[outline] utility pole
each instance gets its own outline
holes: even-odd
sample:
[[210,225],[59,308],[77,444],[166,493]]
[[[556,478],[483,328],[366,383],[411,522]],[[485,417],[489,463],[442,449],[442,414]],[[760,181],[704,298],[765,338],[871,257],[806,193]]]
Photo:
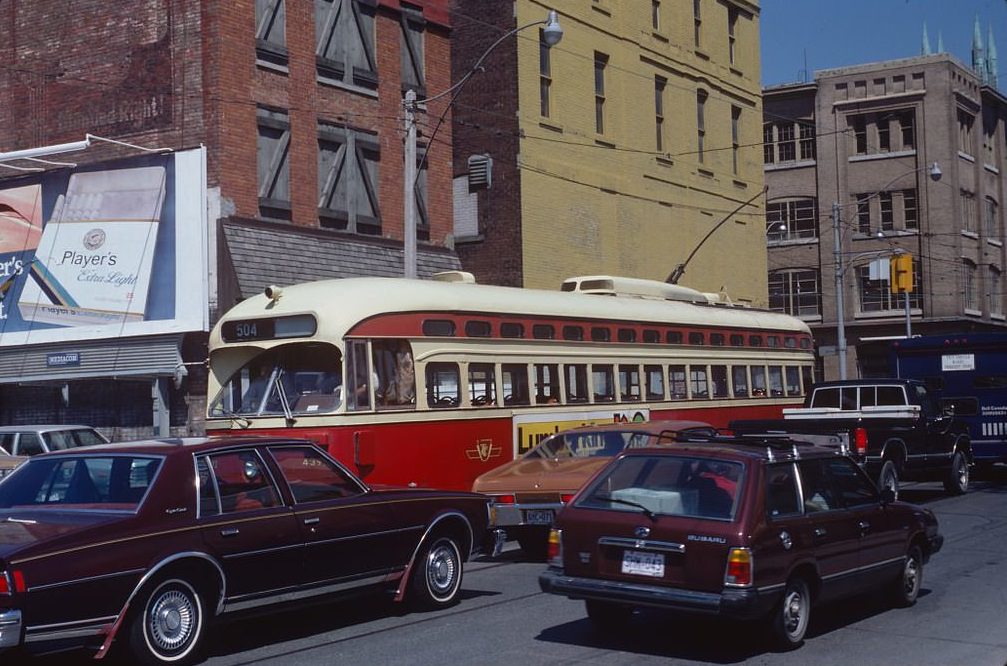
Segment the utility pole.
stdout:
[[417,98],[415,90],[411,89],[405,92],[404,108],[406,137],[405,136],[404,191],[404,278],[415,279],[417,276],[417,265],[416,210],[415,187],[417,167],[416,155],[417,145],[417,129],[415,111]]
[[844,268],[842,262],[840,220],[841,211],[839,203],[835,201],[832,206],[832,218],[834,241],[834,261],[837,319],[837,351],[839,363],[839,372],[841,381],[847,379],[847,368],[846,364],[847,346],[845,332],[845,313],[843,279]]

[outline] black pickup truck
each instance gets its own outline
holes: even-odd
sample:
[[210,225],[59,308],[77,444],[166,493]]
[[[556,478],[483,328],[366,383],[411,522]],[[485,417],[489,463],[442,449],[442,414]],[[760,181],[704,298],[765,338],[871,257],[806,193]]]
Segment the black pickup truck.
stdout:
[[782,420],[740,420],[731,422],[730,429],[740,435],[785,434],[795,439],[809,439],[822,443],[833,443],[847,450],[880,486],[898,492],[900,480],[941,480],[949,494],[961,494],[967,490],[973,458],[967,428],[949,412],[943,410],[939,401],[922,382],[904,379],[862,379],[820,383],[812,387],[807,396],[803,407],[784,409]]

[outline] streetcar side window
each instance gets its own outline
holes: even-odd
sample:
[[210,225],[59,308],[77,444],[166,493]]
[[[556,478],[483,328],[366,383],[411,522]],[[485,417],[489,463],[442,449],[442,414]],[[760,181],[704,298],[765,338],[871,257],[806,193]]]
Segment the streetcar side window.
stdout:
[[554,404],[560,402],[560,391],[559,368],[558,364],[537,364],[534,366],[535,374],[535,400],[536,404]]
[[613,366],[606,364],[592,364],[592,375],[594,402],[607,402],[614,401],[615,397],[615,387]]
[[727,366],[721,365],[715,365],[710,368],[713,390],[713,398],[725,398],[729,397],[729,393],[727,377]]
[[733,393],[735,397],[748,397],[749,393],[748,370],[747,366],[733,366],[732,371]]
[[766,379],[765,367],[759,366],[753,366],[751,369],[751,375],[752,397],[765,397],[768,395]]
[[571,403],[580,403],[587,402],[589,393],[587,378],[587,366],[584,364],[565,364],[564,369],[565,387],[566,391],[567,401]]
[[666,399],[664,388],[664,375],[663,368],[658,365],[645,365],[644,370],[646,378],[646,399],[651,401],[656,400],[662,400]]
[[682,365],[670,365],[668,371],[668,378],[669,388],[672,400],[682,400],[688,397],[686,374],[686,366]]
[[640,373],[640,369],[638,365],[628,365],[624,364],[619,366],[619,377],[620,395],[622,401],[639,401],[641,398]]
[[347,342],[347,374],[349,386],[347,393],[347,408],[353,410],[365,410],[370,408],[370,392],[368,375],[367,342],[360,340],[352,340]]
[[468,392],[470,403],[474,407],[496,406],[495,387],[495,365],[491,363],[470,363],[468,367]]
[[509,406],[516,405],[530,405],[528,374],[528,366],[521,364],[504,364],[500,367],[503,384],[504,404]]
[[375,388],[376,404],[378,408],[415,408],[415,372],[413,355],[410,344],[406,339],[372,340],[372,361],[377,382]]
[[427,363],[425,373],[426,381],[427,403],[430,408],[447,408],[459,406],[459,371],[457,363],[441,362]]
[[783,372],[781,366],[769,366],[769,386],[770,390],[769,394],[774,397],[784,396],[783,385]]
[[788,397],[801,396],[800,368],[796,366],[788,366],[785,368],[786,374],[786,389]]
[[691,398],[706,398],[710,395],[707,370],[706,366],[690,366]]

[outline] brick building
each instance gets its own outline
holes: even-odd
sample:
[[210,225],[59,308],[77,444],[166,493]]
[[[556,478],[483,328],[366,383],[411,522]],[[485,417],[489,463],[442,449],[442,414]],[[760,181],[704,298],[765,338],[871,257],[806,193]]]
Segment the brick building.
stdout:
[[902,251],[912,255],[914,288],[909,298],[909,327],[913,335],[999,330],[1005,327],[1003,200],[1007,190],[1007,100],[995,87],[995,79],[979,61],[970,68],[946,53],[819,71],[813,82],[776,86],[764,89],[764,158],[768,191],[767,220],[770,308],[799,316],[811,324],[819,349],[819,377],[839,378],[837,277],[842,281],[847,377],[886,375],[890,340],[907,334],[905,296],[890,291],[890,272],[871,272],[871,263]]
[[[620,2],[601,0],[549,4],[535,0],[456,0],[452,4],[454,81],[459,81],[493,42],[518,26],[521,31],[501,41],[454,103],[455,246],[463,265],[481,282],[554,289],[570,275],[609,274],[664,280],[721,221],[726,219],[690,262],[680,283],[709,292],[725,292],[735,301],[766,305],[765,256],[748,250],[763,243],[763,175],[759,151],[761,119],[758,4],[744,0],[677,2]],[[564,34],[561,43],[549,48],[540,30],[550,8],[558,11]],[[487,157],[492,160],[490,183],[485,182]]]
[[[71,11],[50,0],[0,4],[0,150],[9,151],[81,140],[87,133],[143,146],[177,150],[205,145],[208,263],[208,320],[267,285],[355,275],[401,275],[403,271],[403,90],[442,90],[450,86],[450,24],[447,0],[144,0],[128,3],[82,0]],[[86,374],[71,367],[27,383],[16,361],[39,350],[0,345],[0,422],[85,420],[117,438],[150,434],[152,406],[147,382],[154,379],[154,420],[168,416],[172,433],[199,431],[205,403],[206,330],[189,330],[166,342],[188,377],[166,387],[162,370],[133,368],[134,379],[118,379],[120,357]],[[460,266],[450,244],[452,221],[451,125],[448,121],[426,155],[417,183],[419,276]],[[63,164],[17,161],[0,163],[0,188],[31,181],[41,169],[48,173],[68,168],[61,156]],[[99,142],[68,158],[79,166],[137,155],[136,150]],[[112,335],[75,347],[98,350],[115,342]],[[445,108],[434,101],[425,112],[433,118]]]

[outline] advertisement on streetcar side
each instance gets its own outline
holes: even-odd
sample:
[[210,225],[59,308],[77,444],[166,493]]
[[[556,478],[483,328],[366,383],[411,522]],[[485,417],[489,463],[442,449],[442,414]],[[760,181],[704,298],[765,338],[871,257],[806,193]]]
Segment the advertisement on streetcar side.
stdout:
[[550,411],[546,413],[516,414],[513,418],[514,448],[514,459],[530,450],[546,437],[560,431],[587,425],[599,425],[609,423],[647,422],[650,418],[650,409],[614,409],[583,412],[562,412]]

